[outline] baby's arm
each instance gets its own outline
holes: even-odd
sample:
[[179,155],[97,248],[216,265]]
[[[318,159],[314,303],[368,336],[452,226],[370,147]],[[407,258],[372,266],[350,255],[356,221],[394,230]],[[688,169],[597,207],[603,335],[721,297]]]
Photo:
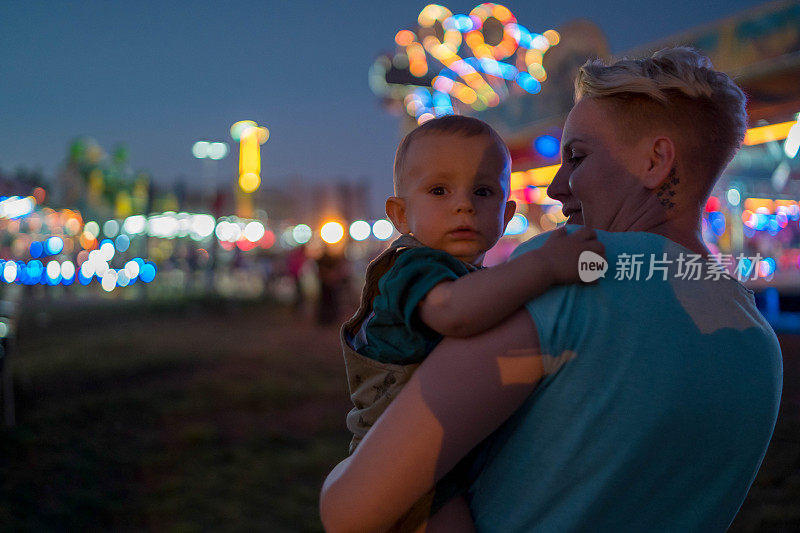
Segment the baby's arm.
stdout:
[[584,227],[570,234],[563,228],[554,231],[541,248],[523,254],[507,262],[491,268],[471,273],[453,281],[445,281],[435,286],[418,305],[420,319],[432,329],[445,336],[466,337],[482,332],[497,324],[531,299],[537,297],[555,284],[578,282],[578,259],[582,251],[590,250],[602,255],[605,247],[597,240],[595,231]]

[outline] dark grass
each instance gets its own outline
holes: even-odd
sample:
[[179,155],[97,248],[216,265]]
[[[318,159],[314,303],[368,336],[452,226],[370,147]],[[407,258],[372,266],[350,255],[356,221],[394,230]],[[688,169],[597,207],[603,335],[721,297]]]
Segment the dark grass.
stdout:
[[[345,455],[349,437],[343,426],[349,405],[335,327],[320,328],[278,306],[266,302],[238,303],[210,300],[166,303],[116,302],[93,304],[27,304],[20,325],[18,350],[13,361],[16,379],[18,427],[0,430],[0,531],[321,531],[316,509],[319,487],[329,469]],[[731,531],[800,531],[800,336],[781,337],[786,365],[784,398],[776,432],[759,475]]]
[[321,531],[317,510],[318,489],[328,469],[345,455],[349,439],[342,420],[349,406],[335,328],[320,329],[294,317],[286,310],[267,303],[229,305],[223,302],[208,301],[174,305],[56,309],[44,314],[33,308],[20,325],[18,357],[13,361],[17,388],[18,428],[0,433],[0,530],[47,531],[82,530],[229,531]]

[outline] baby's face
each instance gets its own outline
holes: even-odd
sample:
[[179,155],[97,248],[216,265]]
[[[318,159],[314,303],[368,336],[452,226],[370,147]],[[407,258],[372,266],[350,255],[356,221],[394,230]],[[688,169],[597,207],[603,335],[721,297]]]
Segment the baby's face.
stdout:
[[515,208],[514,202],[508,202],[508,170],[505,156],[488,135],[467,137],[457,134],[429,133],[414,140],[407,152],[403,171],[404,177],[400,200],[404,208],[404,216],[399,217],[401,233],[410,233],[426,246],[443,250],[464,261],[477,265],[482,263],[484,255],[502,236]]

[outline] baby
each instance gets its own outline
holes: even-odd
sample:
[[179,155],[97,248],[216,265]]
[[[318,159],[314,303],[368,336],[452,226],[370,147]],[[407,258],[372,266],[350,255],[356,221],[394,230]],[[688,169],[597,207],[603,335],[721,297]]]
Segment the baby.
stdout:
[[[351,453],[410,377],[415,369],[445,336],[468,337],[491,328],[555,284],[578,282],[578,257],[584,249],[604,253],[593,231],[584,228],[569,235],[563,230],[556,231],[541,248],[490,269],[481,269],[485,254],[500,239],[515,211],[515,203],[510,200],[510,155],[504,142],[488,124],[471,117],[451,115],[430,120],[409,133],[398,146],[394,167],[394,195],[386,200],[386,213],[402,236],[368,265],[360,307],[354,316],[342,326],[341,337],[353,408],[347,417],[347,426],[354,435],[349,449]],[[427,519],[433,496],[432,492],[416,504],[394,530],[413,530]],[[459,496],[448,504],[449,516],[460,516],[471,525],[465,501]]]

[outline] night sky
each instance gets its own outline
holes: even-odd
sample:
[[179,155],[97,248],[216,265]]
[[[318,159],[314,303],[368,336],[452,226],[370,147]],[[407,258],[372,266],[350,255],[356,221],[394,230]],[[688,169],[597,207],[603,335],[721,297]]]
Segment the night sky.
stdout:
[[[115,2],[11,1],[0,2],[0,168],[7,172],[22,167],[39,170],[53,178],[64,161],[69,141],[79,136],[93,137],[107,152],[119,143],[127,146],[133,168],[149,172],[157,182],[167,184],[182,176],[190,182],[201,174],[201,162],[191,157],[191,145],[198,139],[230,141],[229,127],[236,120],[251,119],[269,128],[272,136],[262,148],[263,182],[277,187],[298,174],[311,181],[366,177],[374,182],[374,195],[382,196],[390,191],[391,162],[399,136],[399,119],[383,110],[367,85],[367,70],[377,54],[393,48],[393,36],[400,28],[412,28],[425,2],[198,1],[190,2]],[[607,35],[612,52],[618,53],[765,3],[751,0],[595,1],[503,1],[529,30],[541,32],[580,17],[597,23]],[[234,152],[219,165],[218,181],[233,180],[238,158]],[[478,2],[454,1],[442,3],[455,13],[468,13]]]

